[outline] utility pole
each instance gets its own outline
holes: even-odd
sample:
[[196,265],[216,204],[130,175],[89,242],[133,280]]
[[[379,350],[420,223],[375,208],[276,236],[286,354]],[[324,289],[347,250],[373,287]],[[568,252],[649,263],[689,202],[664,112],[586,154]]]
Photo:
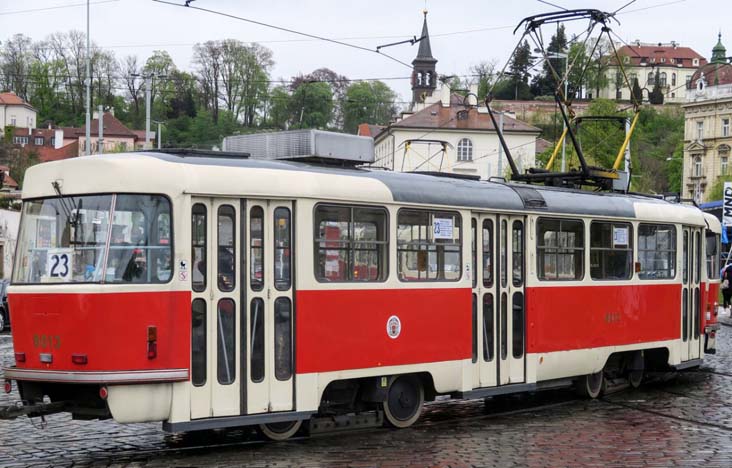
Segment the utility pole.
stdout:
[[104,130],[103,119],[103,106],[99,104],[98,109],[98,146],[97,150],[98,154],[103,154],[104,147],[103,128]]
[[[498,177],[503,177],[503,148],[499,138],[498,153]],[[499,116],[499,127],[497,131],[501,136],[503,135],[504,117],[504,113],[500,111]]]
[[145,76],[145,84],[146,92],[145,90],[146,108],[146,128],[144,149],[150,149],[151,147],[149,138],[151,122],[151,86],[153,77],[152,73]]
[[90,58],[90,0],[87,0],[86,11],[87,15],[86,48],[86,106],[85,104],[86,111],[86,127],[85,142],[86,148],[85,155],[91,155],[91,117],[90,113],[91,101],[91,81]]

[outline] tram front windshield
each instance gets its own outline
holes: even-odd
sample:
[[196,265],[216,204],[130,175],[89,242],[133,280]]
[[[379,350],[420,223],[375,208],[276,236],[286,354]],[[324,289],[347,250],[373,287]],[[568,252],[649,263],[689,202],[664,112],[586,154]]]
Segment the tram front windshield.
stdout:
[[68,196],[24,201],[12,282],[18,284],[76,283],[164,283],[170,281],[172,248],[171,209],[169,199],[159,195],[119,194],[107,195]]

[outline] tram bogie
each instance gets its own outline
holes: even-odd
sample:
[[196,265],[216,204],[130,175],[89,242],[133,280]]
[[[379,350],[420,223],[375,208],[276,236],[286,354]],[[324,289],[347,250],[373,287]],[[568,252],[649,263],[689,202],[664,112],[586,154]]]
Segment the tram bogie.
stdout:
[[599,394],[606,382],[624,378],[636,384],[647,370],[699,366],[705,353],[714,352],[718,274],[719,223],[692,207],[636,195],[606,194],[297,163],[199,155],[148,153],[97,156],[34,166],[27,173],[16,266],[10,291],[16,364],[4,370],[7,378],[18,382],[23,399],[65,401],[77,417],[111,417],[120,422],[163,421],[166,430],[180,431],[249,425],[259,427],[266,436],[277,440],[296,434],[310,418],[377,412],[392,426],[406,427],[418,419],[423,403],[441,395],[470,399],[574,384],[587,395]]

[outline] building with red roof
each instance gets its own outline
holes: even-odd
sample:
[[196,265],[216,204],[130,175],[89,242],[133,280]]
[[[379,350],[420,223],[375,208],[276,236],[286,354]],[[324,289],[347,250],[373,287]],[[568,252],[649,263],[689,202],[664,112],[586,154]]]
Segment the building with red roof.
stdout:
[[27,102],[12,92],[2,92],[0,95],[0,131],[4,131],[5,127],[9,126],[29,128],[31,129],[35,128],[37,120],[37,111]]
[[[375,165],[398,171],[436,171],[475,176],[485,179],[496,176],[505,176],[508,165],[505,155],[499,160],[499,142],[498,133],[484,105],[479,105],[475,96],[477,88],[467,97],[452,93],[448,83],[443,83],[438,89],[436,65],[438,61],[433,57],[425,12],[419,49],[413,63],[412,84],[413,98],[410,111],[403,113],[386,127],[364,123],[359,126],[358,135],[374,137]],[[535,142],[540,133],[539,129],[517,119],[507,112],[502,115],[504,136],[520,171],[535,166]]]
[[[704,57],[689,47],[683,47],[675,42],[667,43],[642,43],[636,40],[634,43],[623,45],[618,44],[618,52],[622,65],[631,85],[637,79],[640,87],[646,90],[643,94],[645,100],[654,87],[657,74],[661,89],[664,94],[664,103],[671,103],[680,104],[686,101],[686,91],[694,73],[699,67],[705,65],[707,61]],[[623,78],[620,65],[615,57],[608,57],[607,78],[607,86],[600,90],[599,97],[609,99],[630,100],[630,89]]]

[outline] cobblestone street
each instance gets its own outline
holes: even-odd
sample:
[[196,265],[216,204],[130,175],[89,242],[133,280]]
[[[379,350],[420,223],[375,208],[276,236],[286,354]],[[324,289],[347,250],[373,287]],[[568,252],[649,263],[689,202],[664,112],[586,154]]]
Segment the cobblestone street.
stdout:
[[[730,327],[723,327],[718,340],[718,355],[707,357],[702,369],[679,375],[670,381],[647,384],[637,391],[626,390],[595,401],[578,400],[570,390],[546,392],[533,396],[505,399],[485,406],[482,401],[442,401],[428,405],[423,417],[413,428],[397,431],[380,428],[297,439],[282,443],[263,442],[253,431],[235,430],[177,434],[165,434],[158,424],[121,425],[111,421],[72,421],[68,415],[54,415],[47,418],[48,427],[42,430],[40,421],[26,418],[0,422],[0,466],[277,466],[356,466],[361,467],[442,466],[446,467],[489,466],[559,467],[564,466],[687,466],[732,467],[732,407],[732,343]],[[0,354],[4,366],[12,360],[12,345],[8,333],[0,336]],[[16,391],[0,396],[0,404],[6,404],[18,398]]]

